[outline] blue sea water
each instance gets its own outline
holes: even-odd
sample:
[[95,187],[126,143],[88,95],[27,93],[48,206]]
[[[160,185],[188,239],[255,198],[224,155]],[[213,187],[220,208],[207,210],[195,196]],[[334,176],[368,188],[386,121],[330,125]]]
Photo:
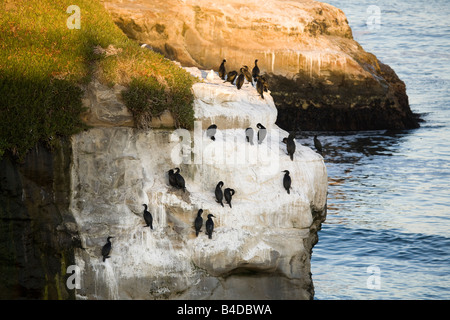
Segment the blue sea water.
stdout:
[[[355,38],[365,50],[376,55],[379,60],[391,66],[406,84],[410,105],[413,112],[421,114],[424,121],[419,129],[400,131],[378,131],[335,133],[331,132],[317,132],[325,148],[324,157],[329,176],[328,215],[319,232],[319,241],[313,249],[311,269],[315,290],[315,300],[353,299],[406,300],[450,299],[450,6],[448,0],[434,0],[426,1],[412,0],[393,2],[385,0],[373,1],[355,0],[337,1],[325,1],[343,10],[347,17]],[[311,135],[306,134],[298,140],[305,145],[313,145]]]

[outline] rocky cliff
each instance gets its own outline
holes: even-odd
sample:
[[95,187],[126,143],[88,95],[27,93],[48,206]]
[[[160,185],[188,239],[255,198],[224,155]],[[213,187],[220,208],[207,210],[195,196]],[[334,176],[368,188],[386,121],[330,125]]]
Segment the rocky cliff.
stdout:
[[[40,145],[30,152],[22,164],[13,163],[6,158],[0,162],[0,224],[2,241],[0,248],[1,298],[67,299],[313,299],[314,293],[310,265],[312,249],[318,239],[317,232],[326,217],[327,173],[322,157],[309,148],[297,143],[293,162],[286,153],[286,145],[280,141],[289,134],[276,125],[277,111],[269,91],[262,99],[251,84],[245,83],[241,90],[221,80],[214,72],[188,68],[189,72],[202,80],[193,86],[196,123],[194,130],[175,129],[170,116],[152,121],[152,129],[140,130],[133,127],[133,120],[120,98],[121,87],[106,87],[94,79],[86,89],[83,103],[88,109],[83,118],[92,128],[59,143],[52,151]],[[193,223],[199,209],[203,209],[204,221],[209,213],[214,215],[215,229],[210,240],[204,230],[196,238]],[[232,208],[227,204],[223,207],[215,201],[214,190],[219,180],[236,192],[232,200]],[[186,193],[169,186],[167,170],[178,166],[186,181]],[[103,263],[101,252],[108,236],[113,236],[111,257]],[[143,204],[147,204],[153,216],[153,229],[144,226]],[[256,143],[257,123],[265,124],[267,135],[261,144]],[[283,187],[283,170],[290,170],[292,185],[289,195]],[[219,126],[213,141],[206,135],[206,128],[213,122]],[[255,132],[254,145],[246,141],[245,130],[252,126]],[[78,267],[79,272],[74,274],[70,266]]]
[[280,0],[257,1],[177,0],[122,0],[102,0],[115,22],[129,37],[148,44],[155,50],[184,65],[217,70],[223,58],[227,59],[227,70],[238,70],[243,64],[253,68],[254,59],[258,59],[259,67],[267,76],[278,113],[277,124],[287,130],[353,130],[418,128],[417,118],[410,110],[405,85],[391,68],[381,62],[372,54],[366,52],[352,37],[352,32],[342,11],[328,4],[309,0],[284,1]]
[[[82,247],[75,250],[75,262],[81,269],[81,286],[76,292],[77,299],[312,299],[314,292],[310,269],[311,248],[317,241],[317,232],[326,215],[327,173],[322,157],[310,149],[297,143],[297,149],[292,162],[286,152],[286,146],[280,141],[289,134],[275,125],[277,111],[269,92],[263,100],[248,82],[241,90],[228,83],[224,84],[217,75],[192,68],[187,69],[204,81],[194,84],[196,125],[194,131],[161,129],[139,130],[125,126],[99,125],[72,138],[73,162],[71,169],[71,189],[70,210],[77,224]],[[193,223],[199,209],[203,209],[204,221],[209,213],[214,215],[215,228],[211,239],[204,233],[205,228],[196,238]],[[236,192],[232,200],[232,208],[227,204],[223,207],[215,201],[214,190],[219,180]],[[245,128],[252,126],[256,134],[258,121],[267,127],[267,138],[260,144],[249,144],[245,138]],[[169,186],[167,170],[178,166],[186,181],[186,192]],[[111,257],[102,262],[101,250],[108,236],[113,236]],[[147,204],[153,216],[153,230],[145,226],[143,218],[143,204]],[[283,170],[289,170],[292,178],[292,188],[289,195],[283,188]],[[206,129],[212,123],[219,125],[214,142],[206,135]],[[98,94],[93,91],[85,102],[95,108]],[[109,97],[113,99],[115,90],[111,88]]]
[[11,161],[6,157],[0,161],[0,299],[75,299],[75,292],[66,288],[66,282],[68,278],[67,267],[75,263],[74,248],[81,245],[77,230],[77,225],[72,214],[69,209],[70,201],[70,171],[72,159],[71,154],[71,143],[66,139],[62,139],[51,152],[41,143],[28,153],[23,163],[19,164]]

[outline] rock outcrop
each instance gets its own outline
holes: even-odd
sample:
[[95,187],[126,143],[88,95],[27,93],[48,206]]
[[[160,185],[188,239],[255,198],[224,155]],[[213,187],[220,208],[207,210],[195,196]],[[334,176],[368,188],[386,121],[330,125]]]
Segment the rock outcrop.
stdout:
[[310,0],[284,1],[280,0],[256,1],[233,0],[220,2],[213,0],[132,0],[103,0],[104,5],[110,12],[115,22],[129,37],[148,44],[156,51],[160,52],[170,59],[178,61],[184,66],[195,66],[200,68],[217,70],[223,58],[227,59],[227,70],[238,70],[243,64],[253,68],[254,59],[258,59],[259,67],[267,76],[278,113],[277,125],[287,130],[342,130],[401,129],[418,127],[417,117],[410,110],[405,85],[390,67],[382,63],[372,54],[368,53],[354,40],[344,13],[339,9],[327,4]]
[[[75,295],[79,299],[312,299],[314,292],[310,269],[312,247],[317,241],[317,232],[326,216],[327,176],[323,158],[309,148],[298,144],[293,161],[288,157],[281,139],[289,134],[275,125],[277,111],[269,92],[263,100],[249,82],[240,90],[214,75],[213,79],[196,68],[186,69],[204,80],[194,85],[196,125],[193,131],[156,129],[140,130],[123,126],[97,126],[72,138],[73,162],[71,173],[71,191],[70,210],[77,224],[82,247],[75,250],[75,262],[81,269],[81,284]],[[203,211],[204,222],[208,213],[214,214],[215,228],[211,239],[204,233],[205,226],[197,238],[192,224],[200,207]],[[227,204],[223,207],[215,201],[214,188],[219,181],[236,191],[230,208]],[[252,126],[255,132],[258,121],[267,127],[267,138],[260,144],[250,145],[245,138],[245,128]],[[186,182],[187,192],[169,187],[167,171],[178,166]],[[102,262],[101,249],[108,236],[113,236],[111,257]],[[153,216],[153,230],[146,228],[143,218],[143,204],[147,204]],[[292,179],[292,188],[289,195],[283,188],[283,170],[290,170]],[[207,137],[205,130],[212,122],[219,125],[214,141]]]

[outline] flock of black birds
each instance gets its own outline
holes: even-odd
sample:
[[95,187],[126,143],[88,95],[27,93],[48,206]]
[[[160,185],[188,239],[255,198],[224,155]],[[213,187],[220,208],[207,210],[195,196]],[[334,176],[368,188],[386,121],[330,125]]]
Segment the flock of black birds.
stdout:
[[[265,138],[267,134],[267,130],[260,122],[256,125],[258,129],[259,129],[257,133],[257,138],[258,144],[261,144]],[[208,136],[211,140],[215,141],[215,135],[217,131],[217,126],[216,124],[212,124],[207,128],[206,132],[207,138]],[[254,130],[250,127],[248,127],[245,131],[246,141],[253,145]]]
[[[260,71],[257,65],[257,60],[255,60],[255,66],[250,74],[247,66],[243,66],[240,70],[239,77],[236,71],[231,71],[226,75],[225,58],[219,68],[219,76],[224,80],[233,83],[236,79],[236,85],[239,90],[242,86],[245,78],[253,85],[252,79],[256,81],[256,88],[264,100],[263,92],[267,90],[267,83],[263,76],[260,76]],[[236,191],[231,188],[226,188],[222,191],[224,185],[224,181],[219,181],[215,189],[216,202],[224,208],[223,198],[232,209],[231,200]],[[172,187],[186,191],[185,179],[181,176],[179,167],[168,171],[169,183]],[[282,142],[286,144],[286,151],[292,161],[293,161],[296,148],[294,133],[290,133],[287,137],[283,138]],[[194,225],[196,236],[198,236],[203,225],[203,219],[202,217],[203,209],[199,209],[196,217],[194,221]],[[143,204],[144,208],[143,216],[146,224],[144,227],[150,227],[153,231],[153,218],[146,204]],[[206,233],[211,240],[214,228],[214,222],[212,219],[214,215],[208,214],[205,225]],[[110,257],[112,247],[110,239],[115,237],[107,237],[107,242],[102,249],[103,262]],[[267,134],[267,129],[260,123],[258,123],[257,142],[261,145]],[[284,169],[283,186],[290,195],[291,183],[290,171]],[[217,125],[213,124],[207,128],[206,134],[211,140],[215,141],[215,135],[217,131]],[[254,129],[250,127],[245,130],[246,141],[253,145]],[[314,145],[317,151],[322,155],[322,145],[316,135],[314,137]]]
[[268,92],[268,83],[265,77],[260,74],[260,70],[257,64],[258,59],[255,60],[255,65],[252,70],[252,72],[249,71],[249,67],[245,65],[241,66],[239,73],[234,70],[227,73],[225,65],[227,59],[223,59],[223,60],[219,68],[219,77],[225,82],[229,82],[236,85],[237,89],[240,90],[244,84],[246,79],[253,87],[256,82],[256,88],[262,99],[264,99],[264,92]]
[[[205,222],[206,235],[207,233],[209,239],[212,239],[212,235],[214,227],[214,223],[212,219],[212,217],[216,217],[214,215],[210,214],[208,214],[206,224]],[[197,216],[194,222],[194,226],[196,234],[197,237],[199,233],[200,232],[203,225],[203,219],[201,215],[202,215],[203,211],[202,209],[199,209],[197,215]]]

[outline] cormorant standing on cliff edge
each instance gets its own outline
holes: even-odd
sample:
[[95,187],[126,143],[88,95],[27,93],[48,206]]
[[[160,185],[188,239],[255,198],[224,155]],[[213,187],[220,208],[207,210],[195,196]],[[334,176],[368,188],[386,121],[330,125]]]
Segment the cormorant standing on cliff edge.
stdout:
[[251,85],[252,83],[252,75],[249,70],[249,67],[245,65],[244,65],[242,69],[243,69],[243,72],[246,79]]
[[264,77],[264,81],[263,86],[264,92],[268,92],[268,86],[269,86],[267,81]]
[[174,171],[175,170],[171,169],[168,171],[169,179],[169,184],[173,187],[178,188],[176,181],[175,174],[174,175]]
[[[287,152],[289,155],[291,160],[293,161],[293,157],[296,149],[296,145],[294,139],[295,135],[292,133],[291,132],[286,140],[286,144]],[[284,139],[283,140],[284,142]]]
[[235,190],[230,188],[226,188],[224,191],[225,202],[226,201],[229,205],[231,209],[232,207],[231,203],[232,197],[235,193]]
[[315,135],[314,138],[314,144],[316,149],[319,153],[320,154],[322,155],[322,145],[318,138],[317,139],[317,135]]
[[205,224],[206,228],[206,234],[207,234],[209,239],[212,239],[212,235],[214,228],[214,223],[212,219],[212,217],[216,217],[211,214],[208,214],[207,218],[208,218]]
[[225,80],[226,70],[225,65],[226,59],[223,59],[223,60],[219,68],[219,77],[223,80]]
[[146,226],[143,227],[150,227],[153,231],[153,227],[152,225],[153,219],[151,214],[148,210],[147,212],[147,204],[143,204],[144,208],[144,211],[143,216],[146,223]]
[[240,90],[244,83],[245,77],[243,71],[244,73],[243,68],[240,68],[240,73],[236,81],[236,86],[238,90]]
[[215,191],[215,196],[217,200],[218,204],[219,202],[224,208],[223,199],[223,193],[221,188],[222,188],[224,184],[223,181],[220,181],[217,185]]
[[198,235],[201,230],[201,228],[203,224],[203,218],[201,217],[203,210],[201,209],[199,209],[197,215],[197,216],[194,222],[195,232],[196,230],[196,236],[198,236]]
[[267,131],[265,127],[260,123],[258,123],[257,126],[257,128],[261,130],[259,130],[257,136],[258,142],[260,145],[266,136],[267,132]]
[[112,246],[110,240],[111,238],[115,238],[110,236],[107,239],[107,243],[102,247],[102,251],[103,261],[104,263],[107,258],[110,258],[110,256],[109,256],[111,252]]
[[179,168],[175,168],[176,171],[174,175],[175,177],[176,184],[179,189],[183,189],[183,191],[184,193],[186,189],[185,185],[185,181],[184,179],[179,172],[180,172],[180,170]]
[[214,124],[210,125],[207,129],[207,135],[211,140],[215,141],[215,136],[217,128],[217,125]]
[[285,174],[283,180],[283,185],[286,190],[289,195],[290,193],[291,183],[291,179],[289,175],[289,171],[288,170],[284,170]]
[[265,78],[262,76],[257,76],[256,85],[257,92],[259,93],[262,99],[264,99],[264,95],[263,94],[265,90],[265,84],[266,86]]
[[226,80],[223,82],[230,82],[232,85],[234,81],[238,75],[238,72],[236,71],[231,71],[229,72],[228,72]]
[[257,65],[258,59],[255,60],[255,65],[253,69],[252,70],[252,76],[255,82],[257,81],[257,77],[259,76],[260,72],[260,70],[258,66]]
[[253,140],[254,132],[252,128],[250,127],[245,130],[246,137],[246,141],[250,143],[252,146],[253,144]]

